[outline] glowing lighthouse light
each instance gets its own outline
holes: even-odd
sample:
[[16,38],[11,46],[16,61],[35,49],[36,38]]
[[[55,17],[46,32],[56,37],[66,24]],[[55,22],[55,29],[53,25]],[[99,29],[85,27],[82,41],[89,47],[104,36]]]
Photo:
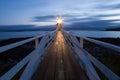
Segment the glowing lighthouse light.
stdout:
[[58,32],[59,30],[60,32],[63,24],[63,20],[62,17],[57,17],[57,24],[56,24]]
[[61,17],[57,17],[57,22],[58,24],[62,24],[63,23],[63,19]]

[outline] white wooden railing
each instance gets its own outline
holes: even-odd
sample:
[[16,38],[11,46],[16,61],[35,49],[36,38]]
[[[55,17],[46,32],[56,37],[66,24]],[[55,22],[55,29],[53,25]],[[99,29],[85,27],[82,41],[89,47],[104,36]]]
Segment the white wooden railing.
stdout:
[[[118,52],[120,52],[120,46],[118,46],[108,43],[100,41],[93,39],[82,36],[77,34],[73,33],[74,36],[79,37],[82,39],[86,40],[93,43],[97,44],[110,49],[114,50]],[[71,32],[71,34],[72,34],[72,33]]]
[[[101,79],[97,73],[94,67],[94,66],[98,68],[109,80],[120,80],[120,77],[119,77],[103,64],[98,60],[87,52],[83,47],[84,40],[87,40],[91,42],[114,50],[120,52],[120,47],[107,43],[100,41],[85,37],[79,35],[74,33],[75,34],[62,30],[63,36],[64,34],[65,39],[69,46],[69,47],[73,53],[74,57],[76,58],[80,65],[87,75],[90,80],[101,80]],[[45,34],[42,34],[38,36],[34,37],[21,41],[7,45],[0,47],[0,54],[2,54],[2,52],[9,50],[24,44],[29,42],[35,40],[35,49],[24,58],[18,63],[2,76],[1,75],[0,80],[11,80],[25,65],[25,68],[22,73],[20,77],[20,80],[30,80],[35,72],[41,60],[42,59],[45,52],[45,50],[47,50],[52,43],[56,36],[56,32],[58,31],[52,31],[54,32],[49,32]],[[80,43],[77,39],[78,36],[80,39]],[[40,42],[39,41],[40,36],[42,38]]]
[[[82,48],[83,46],[83,41],[84,39],[89,41],[93,43],[95,43],[102,46],[115,50],[119,52],[120,48],[119,46],[116,46],[111,44],[96,40],[84,37],[82,37],[79,35],[72,34],[68,32],[63,30],[64,31],[62,31],[67,42],[70,46],[70,47],[74,52],[76,54],[74,54],[76,58],[77,58],[80,63],[80,65],[86,73],[88,76],[90,80],[99,80],[101,79],[97,76],[99,75],[96,75],[96,72],[91,63],[91,61],[94,65],[95,66],[103,73],[106,77],[107,78],[110,80],[120,80],[120,77],[118,76],[114,73],[108,68],[98,60],[90,54],[84,49]],[[81,46],[80,43],[77,39],[76,37],[78,37],[82,39],[80,40],[82,44]],[[85,56],[84,58],[80,56]],[[94,70],[93,72],[91,71]],[[86,58],[87,56],[87,60]],[[89,65],[88,63],[89,61]]]
[[77,40],[73,38],[75,37],[69,34],[65,31],[63,31],[63,34],[66,40],[69,45],[71,50],[74,50],[72,51],[76,54],[72,54],[78,59],[80,65],[85,72],[88,76],[90,80],[100,80],[99,76],[98,75],[93,66],[89,60],[79,49],[80,48],[75,45],[76,41]]
[[22,74],[20,78],[20,80],[30,80],[30,79],[34,73],[38,66],[38,65],[42,58],[44,54],[45,50],[49,49],[48,48],[51,44],[55,38],[56,36],[56,31],[48,33],[47,33],[39,36],[28,39],[18,42],[11,44],[1,47],[0,46],[0,51],[3,52],[16,47],[22,45],[31,41],[34,40],[38,39],[38,38],[42,37],[41,42],[40,40],[39,45],[37,44],[38,42],[36,43],[38,46],[38,48],[37,46],[35,50],[34,50],[28,55],[13,67],[7,72],[2,76],[1,75],[0,80],[10,80],[24,67],[27,63],[27,67],[26,65],[25,69]]

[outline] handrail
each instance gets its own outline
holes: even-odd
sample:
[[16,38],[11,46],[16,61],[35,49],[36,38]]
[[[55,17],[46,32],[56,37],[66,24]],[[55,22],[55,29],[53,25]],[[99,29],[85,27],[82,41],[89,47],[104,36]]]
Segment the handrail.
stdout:
[[[40,45],[41,45],[43,46],[39,46],[39,51],[37,51],[37,53],[32,57],[24,71],[20,78],[20,80],[30,80],[32,76],[36,70],[42,58],[44,53],[47,48],[44,48],[47,46],[45,46],[48,41],[50,40],[54,40],[55,37],[52,33],[50,38],[47,37],[49,36],[47,36],[44,38],[43,39],[40,43]],[[47,45],[49,46],[50,45],[52,41]],[[54,38],[53,39],[53,37],[54,37]]]
[[[90,80],[100,80],[99,76],[98,75],[93,66],[87,57],[82,53],[81,53],[79,49],[74,43],[76,41],[75,37],[74,40],[72,36],[72,38],[68,37],[68,34],[67,33],[63,31],[63,34],[67,42],[70,46],[69,47],[75,52],[74,56],[76,53],[79,59],[79,63],[82,68],[86,73],[88,76]],[[72,43],[74,45],[71,45],[71,41]]]
[[[116,51],[120,52],[120,47],[109,43],[100,41],[93,39],[81,36],[77,34],[73,33],[74,36],[80,37],[86,40],[96,44],[100,45],[104,47],[109,48]],[[71,34],[72,34],[72,33],[71,32]]]
[[[23,68],[26,64],[26,66],[21,76],[20,75],[20,80],[30,80],[32,77],[34,73],[38,67],[38,66],[40,62],[43,57],[45,50],[49,49],[48,48],[52,43],[56,36],[56,31],[54,31],[49,34],[39,35],[39,36],[28,39],[14,43],[4,46],[0,47],[0,53],[16,47],[22,45],[31,41],[39,38],[42,37],[42,38],[37,48],[34,50],[13,67],[7,72],[2,76],[1,75],[0,80],[10,80]],[[92,80],[100,80],[100,78],[97,73],[93,66],[94,65],[95,66],[110,80],[120,80],[120,77],[119,77],[103,64],[98,60],[91,55],[78,44],[80,44],[76,37],[79,37],[86,40],[90,41],[90,42],[98,44],[103,46],[117,51],[120,52],[120,47],[118,46],[113,45],[108,43],[96,40],[89,38],[83,37],[79,35],[75,34],[72,34],[66,31],[62,30],[64,36],[66,41],[67,41],[68,45],[70,45],[69,48],[73,50],[74,54],[73,54],[79,61],[79,63],[82,68],[86,73],[89,79]],[[93,65],[92,64],[90,63],[93,63]],[[46,45],[47,43],[47,47]]]
[[8,50],[19,46],[29,42],[38,38],[42,37],[44,35],[39,35],[39,36],[28,39],[24,40],[14,43],[10,44],[0,47],[0,53],[1,53]]
[[[119,77],[108,68],[103,64],[91,55],[85,50],[82,48],[81,48],[79,44],[80,44],[78,40],[77,41],[76,40],[74,44],[79,48],[80,52],[81,50],[84,54],[85,55],[86,55],[91,62],[105,75],[109,80],[120,80],[120,77]],[[67,35],[68,33],[70,37],[71,36],[73,35],[67,32]],[[86,38],[81,37],[84,39]],[[78,37],[78,36],[77,35],[77,37]]]
[[[9,80],[13,78],[26,64],[31,60],[33,56],[37,54],[39,51],[40,53],[40,49],[42,52],[41,47],[44,46],[40,44],[45,44],[50,40],[47,38],[49,40],[45,40],[43,39],[47,36],[45,35],[44,35],[41,41],[41,42],[35,50],[34,50],[22,60],[13,67],[1,77],[0,76],[0,80]],[[54,38],[53,37],[54,35],[51,37],[52,39],[50,43],[52,43],[52,41]],[[45,48],[47,49],[49,45],[48,44]],[[56,32],[52,32],[50,35],[54,33]],[[27,80],[29,79],[25,79],[23,80]],[[37,38],[39,38],[38,36]],[[43,42],[45,43],[42,43]],[[26,77],[27,77],[27,76],[26,75]]]
[[108,68],[102,63],[94,57],[91,55],[89,54],[91,53],[89,53],[85,50],[84,49],[79,47],[81,51],[85,53],[88,58],[89,60],[90,58],[90,60],[102,73],[110,80],[119,80],[120,78],[120,77],[119,77]]
[[108,68],[98,60],[88,53],[86,51],[87,55],[87,56],[90,60],[102,73],[110,80],[120,80],[120,77],[118,76],[114,73]]
[[16,74],[24,67],[33,56],[38,50],[38,48],[37,48],[33,51],[22,60],[13,67],[1,77],[0,76],[0,80],[8,80],[12,79],[15,75]]

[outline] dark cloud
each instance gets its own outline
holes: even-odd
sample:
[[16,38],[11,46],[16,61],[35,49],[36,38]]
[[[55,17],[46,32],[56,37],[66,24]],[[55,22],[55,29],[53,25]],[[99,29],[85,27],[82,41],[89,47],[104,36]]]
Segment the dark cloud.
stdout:
[[[110,28],[120,27],[119,25],[120,25],[119,23],[111,23],[114,21],[120,21],[120,19],[118,20],[101,20],[103,16],[104,17],[116,16],[120,14],[112,14],[104,15],[106,14],[94,16],[83,18],[77,18],[81,16],[81,15],[64,14],[63,14],[62,16],[66,22],[72,23],[68,25],[67,24],[63,25],[66,26],[63,28],[70,30],[104,30]],[[0,31],[27,31],[25,30],[29,31],[33,31],[46,30],[55,30],[56,26],[55,28],[55,25],[51,26],[52,25],[47,26],[43,26],[37,27],[33,25],[11,25],[7,26],[0,26]],[[51,21],[57,17],[53,15],[47,15],[45,16],[37,16],[33,18],[33,21],[38,22],[42,22]]]
[[[63,14],[62,16],[65,22],[74,22],[88,20],[98,20],[97,17],[93,17],[83,18],[76,18],[80,16],[79,15],[75,15],[67,14]],[[56,20],[54,19],[58,16],[51,15],[47,15],[45,16],[37,16],[33,18],[33,21],[36,22],[46,22],[46,21],[50,22],[54,20]]]
[[[87,17],[86,15],[86,18],[77,18],[81,16],[77,15],[67,14],[63,14],[62,17],[63,17],[65,22],[69,22],[71,24],[68,25],[64,23],[65,28],[64,26],[65,30],[66,29],[81,30],[79,29],[84,30],[104,30],[108,28],[120,27],[119,26],[120,24],[114,23],[111,22],[116,21],[120,21],[118,20],[101,20],[102,18],[107,17],[119,15],[120,14],[104,14],[93,16]],[[34,21],[39,22],[51,21],[57,17],[53,15],[47,15],[45,16],[40,16],[34,17]]]
[[54,19],[56,17],[53,15],[47,15],[45,16],[37,16],[33,18],[33,21],[37,22],[41,22],[42,20],[42,22],[46,21],[50,21]]
[[110,22],[117,21],[115,20],[94,20],[94,21],[80,22],[81,21],[77,22],[74,22],[68,25],[65,25],[64,29],[71,30],[104,30],[108,28],[111,28],[120,27],[119,25],[120,25],[120,24],[114,24]]
[[96,17],[89,17],[87,18],[72,18],[66,19],[66,22],[83,22],[86,21],[84,22],[89,21],[100,20]]
[[[71,24],[67,25],[65,23],[64,28],[64,29],[69,30],[103,30],[111,28],[120,28],[119,24],[120,26],[120,24],[114,23],[111,22],[116,21],[118,20],[93,20],[95,19],[91,20],[90,19],[92,18],[85,18],[80,20],[75,20],[75,22],[71,22]],[[41,26],[37,27],[39,26],[29,25],[11,25],[7,26],[0,26],[1,30],[0,28],[0,31],[42,31],[47,30],[47,31],[51,30],[55,30],[56,28],[56,26],[54,25],[45,26]],[[82,20],[88,20],[89,19],[89,21],[87,21],[83,22]]]
[[[60,15],[45,15],[43,16],[39,16],[33,17],[33,21],[36,22],[40,22],[49,21],[53,21],[56,17],[60,16]],[[78,15],[65,14],[63,14],[61,15],[63,18],[67,20],[73,18],[73,20],[75,16],[76,18]]]
[[119,16],[120,14],[103,14],[99,15],[93,16],[97,18],[104,17],[116,16]]

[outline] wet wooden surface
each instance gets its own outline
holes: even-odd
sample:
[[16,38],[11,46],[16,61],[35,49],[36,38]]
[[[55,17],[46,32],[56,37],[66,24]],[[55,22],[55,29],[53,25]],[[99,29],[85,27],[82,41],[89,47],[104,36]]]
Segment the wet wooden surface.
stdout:
[[57,36],[54,42],[51,46],[46,52],[44,57],[39,65],[39,66],[32,79],[33,80],[88,80],[87,76],[86,75],[83,71],[80,66],[75,59],[72,54],[68,47],[67,43],[66,43],[61,31],[58,31]]

